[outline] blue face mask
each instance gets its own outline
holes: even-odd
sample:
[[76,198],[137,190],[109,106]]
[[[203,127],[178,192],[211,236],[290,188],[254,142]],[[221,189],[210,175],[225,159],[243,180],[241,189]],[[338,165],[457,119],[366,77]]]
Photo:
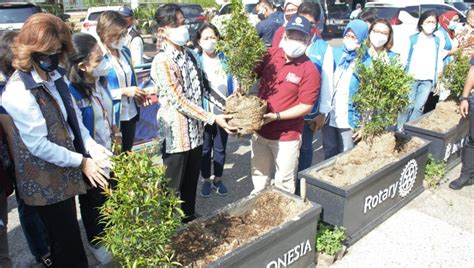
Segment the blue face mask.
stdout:
[[32,56],[33,61],[38,65],[38,67],[47,72],[51,72],[57,69],[59,64],[59,61],[61,53],[58,53],[50,55],[45,54],[41,53],[34,53]]
[[449,26],[448,24],[448,29],[453,30],[455,30],[457,27],[458,22],[456,21],[450,21]]

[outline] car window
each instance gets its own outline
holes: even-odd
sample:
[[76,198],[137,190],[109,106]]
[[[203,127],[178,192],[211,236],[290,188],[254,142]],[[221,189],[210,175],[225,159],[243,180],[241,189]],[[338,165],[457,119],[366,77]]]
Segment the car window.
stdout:
[[197,17],[202,16],[203,12],[203,10],[201,6],[197,5],[184,5],[180,7],[183,12],[184,17],[187,18],[193,18]]
[[434,10],[438,15],[439,16],[448,11],[452,10],[457,12],[460,18],[461,22],[463,22],[465,21],[465,17],[450,6],[440,5],[421,5],[421,11],[422,13],[429,10]]
[[1,7],[0,10],[0,23],[20,23],[25,22],[28,17],[35,13],[39,12],[38,8],[33,6],[28,6],[26,7]]
[[402,10],[406,11],[408,13],[413,17],[415,18],[419,18],[419,13],[420,7],[418,6],[408,6],[402,9]]
[[369,8],[364,8],[360,15],[359,16],[360,19],[364,20],[368,18],[377,18],[390,20],[398,16],[398,14],[400,10],[400,8],[392,7],[367,7]]
[[231,5],[229,4],[227,5],[225,5],[221,10],[219,14],[219,15],[223,15],[230,14],[231,12]]
[[88,20],[91,21],[97,21],[98,17],[105,11],[101,11],[97,12],[94,12],[89,14]]
[[256,14],[256,5],[258,4],[246,4],[245,7],[245,11],[250,14]]
[[468,5],[466,3],[462,2],[454,2],[451,4],[459,10],[463,12],[469,9]]

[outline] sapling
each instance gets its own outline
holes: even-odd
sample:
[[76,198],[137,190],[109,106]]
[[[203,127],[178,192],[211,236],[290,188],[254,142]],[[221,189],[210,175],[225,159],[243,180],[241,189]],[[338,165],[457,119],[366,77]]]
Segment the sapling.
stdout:
[[466,78],[469,71],[470,65],[470,58],[462,54],[459,50],[454,56],[454,60],[448,63],[444,68],[441,78],[441,80],[445,87],[451,91],[451,98],[456,100],[461,96]]

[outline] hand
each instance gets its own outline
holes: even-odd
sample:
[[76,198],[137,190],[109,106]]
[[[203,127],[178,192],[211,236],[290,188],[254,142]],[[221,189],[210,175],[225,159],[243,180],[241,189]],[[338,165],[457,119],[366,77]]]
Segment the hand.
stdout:
[[144,102],[146,99],[146,97],[147,93],[141,89],[135,86],[131,86],[133,87],[122,88],[122,95],[124,95],[128,97],[134,97],[140,104]]
[[355,134],[354,132],[352,136],[353,142],[357,142],[361,140],[362,136],[362,134],[360,130],[358,131],[355,132]]
[[312,131],[315,132],[319,130],[324,126],[326,118],[325,114],[319,114],[311,121],[309,126]]
[[108,150],[104,147],[98,144],[97,144],[89,150],[89,153],[91,157],[97,164],[100,168],[105,169],[112,169],[113,167],[111,160],[110,162],[110,157],[114,154]]
[[442,82],[438,81],[436,86],[433,92],[433,96],[435,96],[439,94],[439,92],[441,84],[440,83]]
[[219,126],[223,128],[228,134],[235,134],[235,133],[238,129],[237,127],[233,127],[228,124],[227,121],[233,117],[232,115],[220,114],[215,116],[215,123]]
[[93,187],[95,187],[99,186],[102,188],[106,187],[108,184],[107,179],[109,178],[109,174],[108,174],[101,168],[100,168],[94,160],[90,158],[83,158],[82,167],[82,171]]
[[466,100],[462,100],[460,103],[459,107],[460,113],[463,118],[466,118],[468,115],[469,106],[469,102]]
[[278,118],[276,113],[268,113],[263,115],[264,120],[263,125],[265,125],[276,120],[278,119],[276,118]]

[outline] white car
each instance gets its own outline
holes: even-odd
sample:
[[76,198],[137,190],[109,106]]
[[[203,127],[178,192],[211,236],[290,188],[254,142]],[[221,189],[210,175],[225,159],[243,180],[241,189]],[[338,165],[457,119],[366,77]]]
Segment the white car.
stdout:
[[107,6],[103,7],[92,7],[88,9],[86,17],[82,20],[81,19],[82,25],[82,27],[81,32],[88,33],[95,36],[97,35],[96,30],[97,20],[100,15],[105,11],[118,11],[121,6]]
[[42,12],[42,9],[40,7],[30,3],[22,2],[8,2],[6,3],[0,3],[0,32],[5,31],[19,31],[22,27],[25,21],[33,14]]

